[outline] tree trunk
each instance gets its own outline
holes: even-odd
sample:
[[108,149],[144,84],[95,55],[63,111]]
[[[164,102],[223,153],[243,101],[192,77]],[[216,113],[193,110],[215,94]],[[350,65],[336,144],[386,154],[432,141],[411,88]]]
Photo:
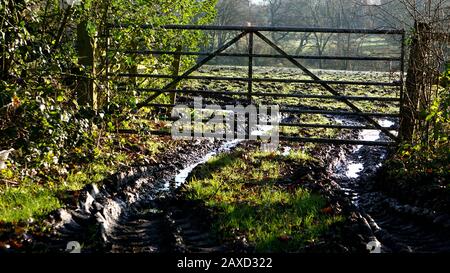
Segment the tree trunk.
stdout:
[[424,71],[423,71],[425,62],[424,57],[426,56],[425,51],[427,50],[426,45],[428,43],[427,38],[428,24],[421,22],[415,22],[415,30],[412,38],[406,81],[406,91],[403,97],[401,109],[400,136],[403,141],[412,142],[418,118],[418,106],[420,93],[425,89],[424,82]]

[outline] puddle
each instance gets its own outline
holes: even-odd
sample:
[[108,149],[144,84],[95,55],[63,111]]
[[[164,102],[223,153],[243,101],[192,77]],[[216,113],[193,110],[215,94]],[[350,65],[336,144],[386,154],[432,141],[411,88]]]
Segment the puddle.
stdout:
[[[364,171],[364,159],[362,155],[358,154],[363,145],[357,145],[351,156],[356,157],[356,160],[348,161],[338,168],[337,173],[343,175],[347,178],[351,179],[355,179],[359,177],[361,172]],[[365,129],[360,131],[358,139],[365,141],[378,141],[381,137],[381,131],[377,130]],[[386,127],[391,127],[396,123],[386,119],[382,119],[377,121],[381,126]],[[342,124],[354,124],[355,122],[350,120],[342,119],[336,119],[335,122]],[[377,169],[383,164],[380,162],[374,162]],[[386,154],[382,154],[379,159],[380,161],[384,160]]]
[[[233,148],[237,146],[242,140],[237,139],[239,140],[235,140],[224,143],[223,145],[216,150],[205,155],[205,156],[195,163],[190,165],[187,167],[183,169],[176,175],[174,180],[175,182],[175,186],[176,188],[180,187],[183,183],[185,183],[187,178],[192,171],[198,166],[205,163],[211,159],[213,157],[218,154],[229,151]],[[168,182],[166,183],[166,187],[168,190],[170,186]]]
[[[367,156],[363,156],[368,151],[362,151],[363,145],[357,145],[350,155],[348,157],[347,161],[335,167],[335,173],[340,179],[341,188],[346,195],[350,197],[350,200],[353,205],[359,208],[360,207],[361,195],[358,189],[359,180],[358,179],[365,170],[370,165],[377,169],[382,166],[382,162],[386,157],[386,153],[382,152],[380,156],[372,159],[372,161],[368,161]],[[360,131],[358,138],[359,140],[368,141],[375,141],[380,140],[382,132],[378,130],[373,130],[365,129]],[[381,253],[383,246],[377,238],[371,238],[367,245],[367,250],[371,253]],[[376,120],[383,127],[392,127],[395,123],[386,119]],[[359,123],[351,120],[341,119],[337,119],[336,122],[340,124],[360,125]],[[377,224],[373,222],[373,224]]]
[[[367,141],[375,141],[379,139],[380,139],[380,137],[381,131],[377,130],[373,130],[366,129],[362,130],[359,136],[359,139]],[[383,127],[392,127],[395,123],[389,120],[383,119],[384,120],[379,120],[377,121],[379,125],[381,125]],[[362,147],[362,145],[358,145],[356,151],[360,150]],[[393,131],[389,131],[395,135],[398,133],[394,131]]]
[[262,136],[266,135],[266,134],[274,129],[274,126],[270,125],[257,125],[256,128],[257,128],[256,130],[251,132],[251,135],[254,136]]
[[362,163],[351,163],[347,166],[347,170],[345,174],[346,176],[346,177],[354,179],[359,177],[359,173],[363,170],[364,170],[364,167]]

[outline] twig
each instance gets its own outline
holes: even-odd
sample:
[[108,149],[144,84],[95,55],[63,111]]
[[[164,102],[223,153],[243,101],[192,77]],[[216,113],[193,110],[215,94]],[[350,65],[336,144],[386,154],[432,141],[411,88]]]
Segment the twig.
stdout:
[[6,184],[6,185],[10,184],[15,185],[19,185],[19,183],[15,181],[5,179],[1,179],[0,177],[0,182]]
[[65,11],[56,36],[55,41],[55,42],[52,47],[51,52],[52,54],[57,48],[58,47],[63,35],[64,29],[65,28],[67,24],[72,11],[72,6],[69,6]]

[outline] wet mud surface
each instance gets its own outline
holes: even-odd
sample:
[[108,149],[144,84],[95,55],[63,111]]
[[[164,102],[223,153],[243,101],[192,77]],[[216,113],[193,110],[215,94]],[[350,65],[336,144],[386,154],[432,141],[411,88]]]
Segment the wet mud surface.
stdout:
[[[222,252],[253,252],[252,247],[239,241],[227,242],[220,241],[211,229],[214,219],[213,213],[198,203],[186,200],[180,196],[179,188],[196,166],[202,163],[215,154],[226,152],[243,143],[214,142],[207,140],[185,142],[166,154],[155,165],[138,167],[122,172],[111,178],[110,182],[98,189],[95,185],[86,188],[77,204],[69,208],[59,210],[50,220],[54,228],[51,234],[34,242],[33,251],[56,252],[67,251],[67,243],[71,241],[80,242],[83,252],[141,253],[168,252],[188,252],[199,253]],[[322,165],[315,170],[311,170],[316,182],[302,185],[325,196],[335,211],[342,213],[347,218],[344,224],[333,228],[324,236],[323,240],[305,248],[302,252],[326,253],[395,252],[450,252],[450,219],[448,215],[426,207],[416,206],[401,202],[387,193],[379,190],[374,179],[389,151],[385,147],[323,145],[313,152],[313,156],[319,159]],[[384,137],[364,130],[359,135],[360,139],[377,140]]]

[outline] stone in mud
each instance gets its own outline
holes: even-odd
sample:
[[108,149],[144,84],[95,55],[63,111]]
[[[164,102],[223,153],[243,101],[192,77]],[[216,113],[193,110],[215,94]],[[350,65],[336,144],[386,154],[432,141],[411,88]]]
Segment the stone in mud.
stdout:
[[73,221],[72,217],[73,216],[64,209],[59,209],[57,213],[58,216],[62,223],[65,224],[70,222]]
[[450,220],[448,216],[444,214],[440,214],[433,220],[433,224],[442,224]]

